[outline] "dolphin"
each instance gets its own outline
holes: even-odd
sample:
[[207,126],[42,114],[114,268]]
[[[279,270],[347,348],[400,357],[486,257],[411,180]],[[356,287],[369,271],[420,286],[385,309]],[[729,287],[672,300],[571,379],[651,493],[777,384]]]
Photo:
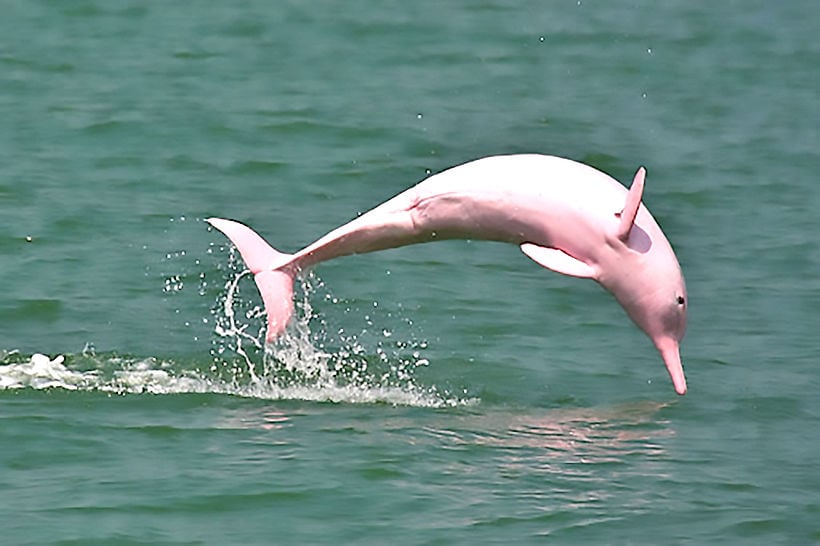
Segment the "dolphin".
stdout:
[[611,293],[638,327],[646,333],[662,357],[677,394],[685,395],[687,386],[678,348],[687,328],[687,294],[679,262],[661,228],[641,201],[646,173],[644,167],[639,167],[629,190],[610,176],[585,164],[558,157],[538,154],[496,155],[470,161],[435,174],[331,232],[294,254],[280,253],[249,227],[231,220],[212,218],[206,220],[230,239],[253,274],[264,302],[267,318],[267,342],[271,342],[285,330],[293,312],[293,285],[296,274],[318,263],[338,257],[439,240],[464,239],[499,241],[518,245],[524,254],[541,266],[569,276],[592,279]]

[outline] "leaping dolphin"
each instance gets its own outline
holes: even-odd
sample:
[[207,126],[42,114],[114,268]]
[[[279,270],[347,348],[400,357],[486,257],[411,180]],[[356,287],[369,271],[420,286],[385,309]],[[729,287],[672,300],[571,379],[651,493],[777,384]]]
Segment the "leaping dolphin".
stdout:
[[514,243],[537,264],[562,274],[595,280],[610,291],[636,325],[646,333],[662,356],[677,394],[685,395],[687,387],[678,349],[686,328],[686,288],[678,260],[658,224],[641,202],[646,170],[639,167],[629,190],[606,174],[582,163],[553,156],[525,154],[486,157],[457,166],[433,175],[293,254],[279,253],[247,226],[230,220],[212,218],[206,220],[234,243],[252,273],[262,296],[267,314],[267,342],[273,341],[286,327],[293,312],[293,279],[301,270],[337,257],[444,239],[476,239]]

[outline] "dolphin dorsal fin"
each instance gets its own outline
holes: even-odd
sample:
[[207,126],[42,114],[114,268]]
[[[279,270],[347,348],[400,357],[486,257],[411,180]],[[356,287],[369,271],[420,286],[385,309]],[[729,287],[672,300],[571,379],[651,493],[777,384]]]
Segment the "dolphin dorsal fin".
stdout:
[[634,177],[633,182],[628,192],[623,210],[620,214],[620,222],[617,234],[618,238],[625,242],[627,241],[641,202],[646,172],[647,171],[642,165],[637,171]]

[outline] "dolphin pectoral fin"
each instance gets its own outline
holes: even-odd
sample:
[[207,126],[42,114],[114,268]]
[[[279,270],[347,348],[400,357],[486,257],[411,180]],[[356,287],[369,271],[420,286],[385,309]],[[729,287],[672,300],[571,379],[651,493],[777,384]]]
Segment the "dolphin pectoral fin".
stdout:
[[620,222],[618,227],[617,236],[624,242],[628,241],[631,230],[641,202],[645,179],[646,171],[644,167],[640,167],[635,174],[633,182],[628,192],[623,211],[619,214]]
[[532,243],[525,243],[520,245],[521,251],[541,266],[559,273],[575,277],[597,279],[597,274],[595,268],[580,260],[571,256],[560,249],[543,247]]

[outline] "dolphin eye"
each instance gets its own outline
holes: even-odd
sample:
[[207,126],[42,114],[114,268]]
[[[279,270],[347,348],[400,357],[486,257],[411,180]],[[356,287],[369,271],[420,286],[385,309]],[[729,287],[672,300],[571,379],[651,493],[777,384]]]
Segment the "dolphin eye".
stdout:
[[679,305],[683,305],[685,304],[685,300],[683,296],[678,296],[677,298],[677,302]]

